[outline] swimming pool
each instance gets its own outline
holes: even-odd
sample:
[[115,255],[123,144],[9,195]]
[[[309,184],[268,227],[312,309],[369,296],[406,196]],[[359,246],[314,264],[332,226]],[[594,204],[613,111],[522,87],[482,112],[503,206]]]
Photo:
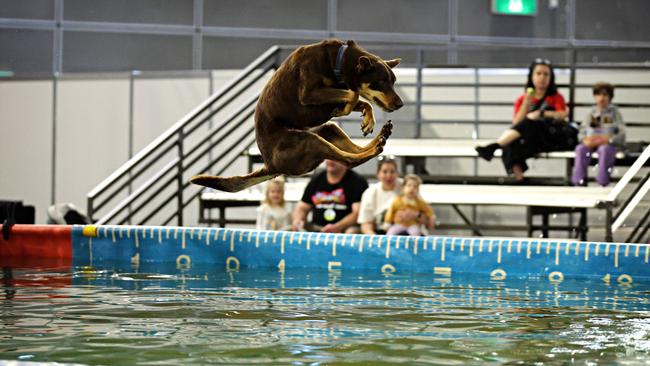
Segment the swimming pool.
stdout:
[[[359,256],[359,242],[352,249],[349,237],[325,238],[327,245],[315,237],[310,243],[320,254],[305,254],[305,240],[285,238],[284,266],[280,266],[281,234],[262,232],[257,250],[253,232],[250,245],[239,242],[240,231],[206,230],[201,233],[172,229],[169,234],[150,228],[125,228],[101,227],[94,230],[78,228],[80,239],[72,248],[73,263],[41,262],[39,268],[4,265],[0,311],[0,359],[27,362],[50,362],[92,364],[295,364],[378,363],[433,364],[647,364],[650,351],[650,282],[641,274],[648,273],[647,267],[629,268],[632,259],[644,264],[644,246],[635,258],[636,247],[619,246],[618,267],[614,267],[615,245],[610,243],[609,255],[591,245],[590,254],[612,262],[611,269],[601,263],[588,275],[578,275],[569,259],[577,256],[584,265],[584,242],[576,256],[575,242],[569,248],[542,243],[531,246],[529,273],[522,273],[512,260],[517,254],[517,243],[502,243],[501,263],[496,262],[499,244],[477,243],[472,256],[467,253],[469,242],[461,249],[445,242],[445,262],[440,261],[441,247],[438,243],[429,264],[447,263],[451,271],[441,270],[427,264],[427,271],[405,270],[408,262],[414,270],[420,266],[404,255],[405,242],[393,243],[387,259],[385,242],[382,247],[364,245],[364,261],[352,261],[352,254]],[[189,252],[198,239],[205,248],[205,234],[210,232],[210,253],[222,251],[223,262],[215,263],[206,252]],[[495,261],[476,261],[474,274],[455,270],[462,257],[474,258],[483,255]],[[341,265],[330,265],[334,242],[337,246],[336,258]],[[545,258],[546,271],[537,267],[536,256]],[[526,258],[528,243],[521,243],[519,257]],[[493,264],[499,264],[505,273],[492,273]],[[565,276],[548,278],[553,269]],[[161,246],[167,245],[175,252],[167,255]],[[176,251],[186,253],[191,259],[180,258]],[[158,245],[158,261],[154,250],[146,247]],[[121,246],[119,230],[128,245]],[[604,278],[599,271],[608,271],[610,278]],[[265,257],[272,265],[260,266]],[[422,257],[424,245],[420,243],[418,254]],[[632,279],[617,280],[625,273]],[[318,267],[307,266],[313,259]]]
[[568,280],[556,285],[542,279],[511,279],[500,281],[459,275],[451,278],[434,278],[426,274],[369,274],[364,271],[337,272],[300,270],[282,272],[267,270],[227,271],[207,264],[179,270],[175,266],[141,265],[137,268],[124,268],[106,263],[103,267],[41,270],[5,270],[1,307],[0,360],[114,365],[135,364],[203,364],[216,363],[239,364],[327,364],[349,362],[373,364],[380,363],[434,364],[575,363],[581,364],[646,363],[650,349],[650,286],[644,283],[622,285],[586,280]]

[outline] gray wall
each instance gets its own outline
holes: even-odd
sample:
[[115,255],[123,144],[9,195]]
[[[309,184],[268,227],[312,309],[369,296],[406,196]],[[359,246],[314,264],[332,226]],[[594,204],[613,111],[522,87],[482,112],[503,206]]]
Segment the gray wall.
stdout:
[[[646,21],[650,3],[645,0],[538,0],[538,15],[531,17],[491,15],[489,0],[245,0],[0,0],[0,70],[8,70],[20,75],[36,73],[240,68],[273,44],[302,44],[329,37],[357,40],[365,45],[418,45],[425,49],[424,60],[430,64],[527,64],[531,57],[543,55],[559,63],[569,62],[572,57],[571,49],[577,50],[576,60],[588,62],[642,62],[650,59],[650,23]],[[403,55],[406,62],[413,62],[415,55]]]

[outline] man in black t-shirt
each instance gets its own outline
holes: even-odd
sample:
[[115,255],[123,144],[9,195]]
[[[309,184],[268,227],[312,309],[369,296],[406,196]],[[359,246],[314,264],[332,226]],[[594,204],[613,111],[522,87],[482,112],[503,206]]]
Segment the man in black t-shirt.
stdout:
[[[292,213],[292,225],[294,230],[306,230],[311,231],[356,233],[360,231],[356,223],[360,206],[361,196],[368,187],[366,179],[340,163],[330,160],[325,160],[326,167],[325,171],[316,172],[305,189],[303,196]],[[312,210],[312,223],[306,223],[307,214]]]

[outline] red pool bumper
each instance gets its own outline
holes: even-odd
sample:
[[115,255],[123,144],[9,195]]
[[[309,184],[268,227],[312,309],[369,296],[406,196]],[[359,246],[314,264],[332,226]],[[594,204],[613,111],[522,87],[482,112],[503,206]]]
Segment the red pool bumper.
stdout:
[[23,266],[30,267],[40,262],[44,264],[53,265],[69,266],[72,262],[72,226],[64,225],[22,225],[19,224],[12,226],[9,239],[5,240],[0,234],[0,266],[23,267]]

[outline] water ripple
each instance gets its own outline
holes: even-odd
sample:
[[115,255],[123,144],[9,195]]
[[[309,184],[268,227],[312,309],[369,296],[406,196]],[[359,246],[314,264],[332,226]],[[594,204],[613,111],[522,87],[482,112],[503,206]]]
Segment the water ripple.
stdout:
[[650,352],[650,306],[648,300],[650,285],[639,283],[623,287],[592,281],[566,281],[560,284],[551,284],[542,280],[481,281],[471,277],[454,277],[441,284],[424,275],[381,276],[358,273],[269,272],[259,271],[225,272],[204,268],[157,273],[128,270],[84,268],[64,271],[14,270],[10,278],[3,278],[4,290],[0,295],[0,359],[15,362],[53,362],[109,365],[138,364],[300,364],[360,363],[455,364],[513,364],[518,363],[647,364]]

